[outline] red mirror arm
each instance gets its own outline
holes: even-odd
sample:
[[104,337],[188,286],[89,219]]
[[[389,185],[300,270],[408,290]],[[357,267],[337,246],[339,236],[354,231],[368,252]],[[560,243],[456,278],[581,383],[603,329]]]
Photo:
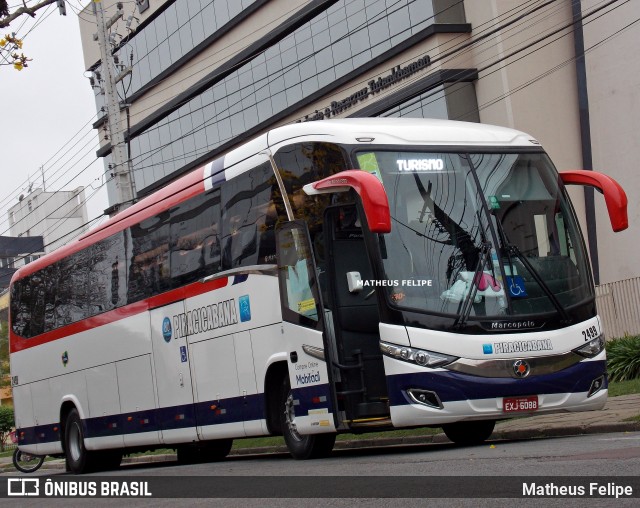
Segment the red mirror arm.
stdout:
[[603,193],[608,211],[613,231],[618,232],[628,228],[627,202],[628,204],[626,193],[616,180],[602,173],[588,170],[570,170],[560,172],[560,177],[565,185],[579,185],[595,187]]
[[388,199],[382,182],[372,174],[359,170],[347,170],[334,175],[304,186],[303,190],[309,195],[337,192],[344,192],[352,188],[357,192],[361,199],[369,229],[375,233],[389,233],[391,229],[391,220]]

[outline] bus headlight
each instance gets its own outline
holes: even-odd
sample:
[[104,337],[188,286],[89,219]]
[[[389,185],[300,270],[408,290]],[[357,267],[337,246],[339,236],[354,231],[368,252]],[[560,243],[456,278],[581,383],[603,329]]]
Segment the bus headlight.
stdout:
[[434,368],[446,365],[458,359],[458,357],[443,354],[430,351],[387,343],[380,341],[380,348],[383,354],[393,358],[415,364],[424,367]]
[[604,349],[605,345],[604,337],[602,335],[592,340],[580,347],[573,350],[576,353],[584,357],[588,358],[592,358],[598,355]]

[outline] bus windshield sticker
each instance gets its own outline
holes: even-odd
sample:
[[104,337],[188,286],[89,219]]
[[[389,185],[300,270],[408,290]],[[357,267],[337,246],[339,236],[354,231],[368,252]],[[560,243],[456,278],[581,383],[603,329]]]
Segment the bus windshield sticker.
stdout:
[[375,176],[382,182],[382,178],[381,173],[375,153],[371,152],[365,153],[359,153],[357,156],[358,163],[361,169]]
[[315,301],[314,298],[311,298],[298,302],[298,313],[306,315],[306,314],[311,313],[315,313],[316,309]]
[[497,197],[495,196],[489,196],[488,199],[491,209],[500,209],[500,203]]
[[509,290],[510,296],[515,297],[520,297],[520,298],[528,296],[525,285],[523,277],[518,275],[513,276],[508,276],[506,277]]

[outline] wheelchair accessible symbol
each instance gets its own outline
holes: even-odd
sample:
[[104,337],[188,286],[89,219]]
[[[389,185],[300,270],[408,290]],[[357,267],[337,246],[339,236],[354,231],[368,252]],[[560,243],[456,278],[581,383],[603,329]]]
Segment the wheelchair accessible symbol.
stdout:
[[514,276],[506,276],[510,296],[515,297],[526,297],[527,293],[523,278],[518,275]]

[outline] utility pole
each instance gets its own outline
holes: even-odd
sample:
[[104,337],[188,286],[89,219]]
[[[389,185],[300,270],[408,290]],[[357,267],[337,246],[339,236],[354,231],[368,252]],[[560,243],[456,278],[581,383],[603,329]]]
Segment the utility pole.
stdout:
[[121,119],[120,103],[116,88],[116,85],[131,69],[117,75],[114,61],[108,39],[108,29],[123,16],[122,3],[117,4],[118,11],[114,16],[106,20],[101,0],[94,0],[93,4],[97,25],[97,33],[93,39],[98,41],[101,55],[102,73],[107,110],[107,119],[111,136],[112,156],[113,163],[112,172],[115,182],[117,197],[117,202],[109,209],[109,213],[113,215],[133,204],[135,196],[131,167]]

